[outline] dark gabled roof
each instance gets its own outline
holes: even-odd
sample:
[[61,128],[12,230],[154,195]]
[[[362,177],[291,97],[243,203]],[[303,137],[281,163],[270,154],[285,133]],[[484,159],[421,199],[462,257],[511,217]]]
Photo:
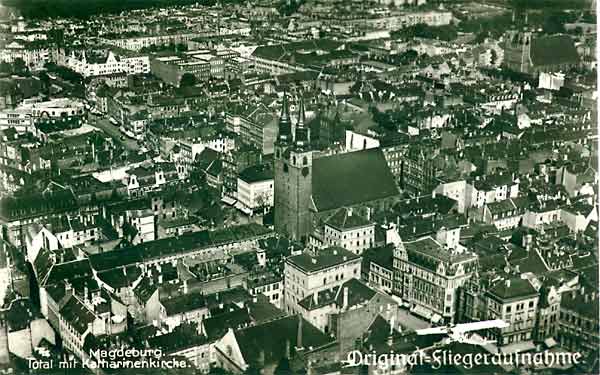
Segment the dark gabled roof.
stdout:
[[33,194],[25,196],[13,197],[7,197],[0,200],[0,217],[8,221],[53,214],[75,210],[78,206],[76,199],[70,190],[60,190],[62,191],[44,194]]
[[204,319],[202,323],[204,327],[206,335],[210,341],[214,341],[222,337],[226,333],[229,328],[236,329],[243,328],[250,324],[252,320],[247,309],[237,309],[208,319]]
[[580,59],[572,39],[567,35],[557,35],[553,36],[546,36],[532,39],[531,46],[531,51],[530,55],[533,65],[539,66],[548,65],[571,64],[578,63]]
[[335,266],[361,258],[350,251],[340,247],[331,247],[321,250],[317,250],[316,253],[306,252],[295,256],[289,257],[286,261],[306,272],[314,272]]
[[391,270],[393,267],[393,254],[394,248],[393,244],[388,244],[381,247],[366,249],[362,254],[362,266],[364,271],[368,271],[370,268],[370,263],[374,263],[380,266]]
[[248,363],[254,362],[260,356],[261,350],[264,354],[265,364],[277,363],[282,358],[286,355],[287,342],[292,350],[297,344],[299,319],[302,319],[302,329],[301,333],[302,341],[302,346],[307,350],[315,349],[321,347],[334,341],[334,339],[326,335],[320,331],[310,323],[302,318],[297,316],[290,316],[268,322],[263,324],[235,331],[235,336],[244,360]]
[[115,289],[118,289],[131,286],[134,281],[138,279],[142,272],[140,268],[136,266],[128,266],[126,267],[116,268],[98,273],[97,276],[100,280]]
[[133,291],[137,298],[144,302],[147,302],[153,294],[157,291],[158,287],[149,277],[144,277],[138,284]]
[[247,183],[251,183],[265,181],[274,179],[273,171],[264,165],[255,165],[257,166],[252,166],[245,169],[239,174],[239,178]]
[[19,331],[23,329],[28,328],[31,321],[41,317],[40,313],[35,311],[31,302],[28,298],[20,298],[12,301],[10,305],[10,309],[8,309],[3,317],[6,321],[10,332]]
[[89,261],[86,257],[85,259],[76,260],[59,264],[55,264],[51,269],[45,282],[46,285],[61,282],[65,280],[92,276],[93,274]]
[[342,307],[344,302],[344,289],[348,287],[348,307],[356,306],[361,304],[372,299],[377,292],[358,279],[352,278],[340,286],[336,298],[336,304],[340,307]]
[[206,298],[202,294],[196,293],[192,293],[188,294],[184,294],[177,296],[170,296],[164,299],[161,299],[161,303],[164,307],[168,316],[176,315],[182,313],[200,309],[207,308]]
[[283,317],[287,315],[284,311],[271,304],[268,297],[262,294],[258,294],[255,300],[246,302],[249,309],[249,314],[252,320],[256,324],[261,324],[265,322]]
[[189,232],[174,238],[166,238],[142,243],[137,245],[122,249],[91,255],[90,260],[93,268],[98,271],[106,270],[136,263],[142,263],[149,260],[164,257],[170,254],[178,254],[247,239],[268,234],[273,232],[260,225],[252,223],[223,229],[214,231],[209,231]]
[[569,310],[574,311],[588,318],[593,319],[597,321],[599,314],[599,298],[597,295],[593,295],[589,293],[586,295],[578,291],[574,292],[567,292],[562,295],[561,302],[561,309]]
[[548,270],[544,262],[537,251],[530,251],[526,252],[526,256],[521,258],[511,257],[508,261],[511,266],[518,266],[520,272],[526,273],[527,272],[531,272],[537,275],[545,274]]
[[352,211],[346,208],[340,208],[336,213],[327,219],[325,223],[328,225],[341,230],[357,228],[371,225],[375,225],[374,224],[360,216],[361,215],[352,214]]
[[88,324],[93,323],[95,319],[95,316],[92,311],[87,308],[77,297],[71,296],[67,303],[60,309],[60,313],[65,320],[81,335],[86,332],[88,328]]
[[317,210],[322,211],[378,200],[399,195],[394,178],[380,149],[369,149],[360,151],[341,154],[315,159],[313,163],[313,200]]
[[193,324],[183,323],[171,332],[149,338],[148,343],[151,348],[161,349],[164,353],[171,353],[183,350],[184,349],[206,344],[208,341],[205,336],[198,334],[197,328]]
[[491,287],[488,292],[494,296],[502,300],[509,300],[519,298],[527,297],[537,295],[538,291],[532,285],[529,280],[520,278],[513,278],[509,280],[501,280]]

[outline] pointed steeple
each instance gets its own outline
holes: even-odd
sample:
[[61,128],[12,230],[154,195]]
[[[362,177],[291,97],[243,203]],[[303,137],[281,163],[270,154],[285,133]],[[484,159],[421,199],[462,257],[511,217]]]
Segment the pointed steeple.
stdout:
[[279,123],[279,141],[283,142],[287,142],[291,141],[292,136],[291,127],[291,121],[289,111],[289,106],[287,98],[287,92],[284,90],[282,108]]
[[296,126],[295,137],[295,145],[300,148],[308,147],[310,140],[310,132],[306,124],[306,120],[304,99],[301,93],[300,96],[298,118]]

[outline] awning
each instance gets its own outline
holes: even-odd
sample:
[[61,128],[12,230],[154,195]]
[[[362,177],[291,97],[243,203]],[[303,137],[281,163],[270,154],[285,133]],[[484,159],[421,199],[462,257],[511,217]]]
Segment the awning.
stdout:
[[410,311],[415,314],[425,318],[428,320],[431,319],[432,315],[432,312],[428,309],[420,305],[415,305]]
[[551,337],[545,340],[544,339],[544,344],[549,348],[551,348],[557,345],[557,343],[554,338]]
[[221,199],[222,202],[228,205],[232,206],[238,201],[235,199],[227,196],[223,196]]
[[431,318],[431,322],[435,324],[440,323],[442,320],[442,316],[436,313],[434,313]]
[[510,354],[514,353],[518,353],[527,351],[535,349],[535,347],[534,343],[530,340],[529,341],[519,342],[510,344],[506,346],[500,347],[500,352]]
[[248,215],[250,215],[254,212],[248,208],[240,202],[239,201],[233,206],[237,209]]
[[399,305],[397,306],[401,306],[405,305],[405,304],[402,299],[399,296],[393,295],[391,296],[394,301]]

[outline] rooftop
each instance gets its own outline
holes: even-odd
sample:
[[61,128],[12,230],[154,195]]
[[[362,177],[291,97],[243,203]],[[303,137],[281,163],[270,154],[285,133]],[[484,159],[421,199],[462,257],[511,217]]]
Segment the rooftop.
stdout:
[[341,247],[331,247],[326,249],[318,250],[314,252],[305,251],[304,253],[290,257],[285,261],[308,273],[317,272],[332,267],[354,261],[361,257]]

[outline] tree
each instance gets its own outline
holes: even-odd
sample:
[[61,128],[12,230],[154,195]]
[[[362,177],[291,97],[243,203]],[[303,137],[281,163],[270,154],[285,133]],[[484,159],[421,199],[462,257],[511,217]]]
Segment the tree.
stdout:
[[291,370],[289,359],[285,357],[283,357],[279,362],[277,366],[274,371],[274,375],[288,375],[292,373]]
[[196,85],[197,81],[195,76],[193,74],[189,73],[184,73],[186,74],[183,74],[180,80],[180,87],[188,87]]
[[551,34],[564,33],[565,31],[564,23],[567,21],[566,16],[564,12],[554,12],[549,15],[544,19],[543,28],[544,32]]
[[2,73],[9,74],[12,72],[11,65],[7,62],[4,61],[0,62],[0,74]]
[[23,75],[27,74],[28,70],[27,66],[24,60],[20,58],[16,58],[13,63],[13,73],[17,74],[18,75]]
[[491,49],[490,52],[490,65],[495,65],[497,61],[497,54],[495,50],[493,49]]

